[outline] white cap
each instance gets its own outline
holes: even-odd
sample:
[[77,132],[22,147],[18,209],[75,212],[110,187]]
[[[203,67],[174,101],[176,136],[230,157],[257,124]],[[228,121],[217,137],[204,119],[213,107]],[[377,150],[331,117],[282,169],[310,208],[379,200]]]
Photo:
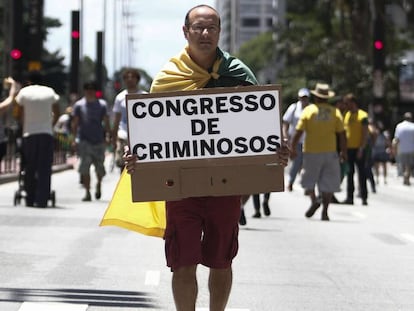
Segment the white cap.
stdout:
[[302,88],[298,91],[298,95],[299,99],[301,97],[306,97],[304,96],[309,97],[310,95],[310,93],[308,89],[306,88]]

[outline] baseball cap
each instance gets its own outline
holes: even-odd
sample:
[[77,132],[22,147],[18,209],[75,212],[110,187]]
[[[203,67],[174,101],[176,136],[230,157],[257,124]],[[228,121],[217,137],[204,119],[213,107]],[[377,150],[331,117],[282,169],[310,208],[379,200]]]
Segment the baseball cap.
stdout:
[[298,92],[298,97],[306,97],[304,96],[309,97],[310,95],[310,93],[308,89],[306,88],[301,88]]

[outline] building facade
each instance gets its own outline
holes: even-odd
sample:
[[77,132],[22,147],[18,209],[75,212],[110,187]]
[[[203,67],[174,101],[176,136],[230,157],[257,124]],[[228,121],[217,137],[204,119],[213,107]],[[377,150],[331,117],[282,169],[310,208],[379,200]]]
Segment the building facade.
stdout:
[[276,31],[279,26],[284,24],[285,8],[285,0],[216,0],[216,7],[222,17],[222,28],[220,42],[220,46],[231,53],[236,53],[244,43],[250,40],[256,36],[267,31]]
[[[286,0],[216,0],[216,7],[222,18],[220,42],[219,43],[222,48],[232,54],[237,53],[242,45],[257,36],[268,31],[272,31],[274,40],[277,41],[278,31],[285,24]],[[277,69],[281,65],[275,63],[267,68],[263,72],[257,73],[259,80],[264,83],[273,81],[277,75]]]

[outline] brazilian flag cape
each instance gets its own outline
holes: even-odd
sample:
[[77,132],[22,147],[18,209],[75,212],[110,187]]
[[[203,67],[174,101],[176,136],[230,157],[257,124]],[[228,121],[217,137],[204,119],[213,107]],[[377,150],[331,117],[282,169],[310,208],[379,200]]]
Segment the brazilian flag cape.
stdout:
[[[180,54],[172,58],[155,78],[152,84],[150,92],[154,93],[172,91],[178,91],[199,89],[205,87],[211,79],[219,81],[222,78],[230,78],[241,84],[257,84],[255,76],[245,64],[238,59],[217,48],[217,59],[214,64],[211,71],[207,71],[196,64],[190,57],[188,53],[188,46]],[[163,237],[166,225],[165,201],[149,202],[132,202],[131,185],[131,179],[124,169],[116,187],[112,198],[100,224],[101,226],[110,225],[117,226],[151,236],[159,237]]]

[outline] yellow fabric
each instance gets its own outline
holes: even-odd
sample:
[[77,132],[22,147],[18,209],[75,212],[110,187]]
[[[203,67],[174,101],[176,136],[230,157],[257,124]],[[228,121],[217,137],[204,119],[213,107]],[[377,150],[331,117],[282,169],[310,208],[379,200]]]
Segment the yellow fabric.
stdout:
[[[170,61],[155,78],[151,87],[150,93],[173,91],[193,90],[205,87],[211,78],[218,80],[221,75],[234,78],[238,81],[245,81],[251,84],[257,84],[256,79],[249,69],[241,62],[237,58],[231,57],[228,53],[224,53],[218,49],[218,57],[214,64],[211,73],[196,64],[189,56],[188,51],[188,46],[177,56],[172,58]],[[101,222],[100,226],[113,225],[138,232],[147,235],[159,237],[163,237],[166,225],[165,202],[132,202],[131,185],[130,178],[125,170],[121,176],[112,198]]]
[[303,151],[309,153],[332,152],[336,151],[336,133],[343,132],[344,129],[342,117],[338,109],[328,104],[312,104],[305,107],[298,122],[296,129],[301,130],[306,132],[306,138],[303,145]]
[[358,112],[352,113],[349,111],[345,114],[344,119],[344,123],[346,132],[347,142],[347,148],[355,149],[360,147],[362,143],[362,135],[363,131],[362,128],[364,124],[367,124],[368,114],[364,110],[358,109]]
[[138,232],[143,234],[163,238],[166,224],[165,209],[165,202],[161,201],[153,202],[132,202],[131,185],[131,179],[125,170],[124,170],[114,192],[112,199],[101,221],[100,226],[111,225],[118,226],[130,230]]
[[165,66],[162,71],[159,72],[155,78],[151,87],[150,93],[174,91],[181,90],[179,91],[192,90],[202,88],[206,85],[211,78],[218,79],[219,77],[218,71],[223,58],[218,58],[213,65],[212,72],[210,73],[195,63],[190,57],[188,53],[188,47],[186,47],[180,54],[170,59],[170,60]]

